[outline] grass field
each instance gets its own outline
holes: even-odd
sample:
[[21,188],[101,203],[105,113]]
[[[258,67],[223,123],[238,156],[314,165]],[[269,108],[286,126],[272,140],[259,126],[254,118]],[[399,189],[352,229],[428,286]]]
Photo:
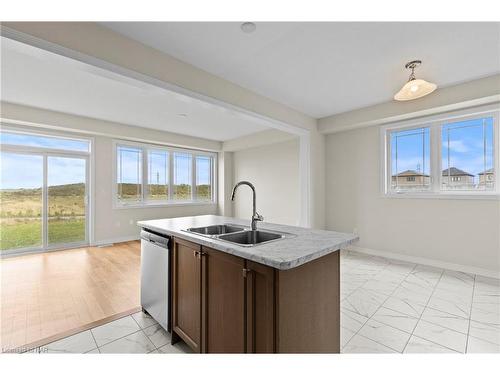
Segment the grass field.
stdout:
[[[0,191],[0,250],[42,246],[42,241],[41,225],[42,205],[42,194],[41,189],[19,189],[15,190]],[[84,200],[85,188],[84,184],[68,184],[70,185],[50,186],[48,190],[48,214],[49,218],[48,233],[48,244],[79,242],[85,240],[85,207]]]
[[[14,223],[5,223],[5,220],[0,220],[0,250],[41,246],[42,243],[41,220],[25,220]],[[61,219],[50,218],[49,223],[48,238],[49,244],[78,242],[85,240],[85,222],[83,218]]]

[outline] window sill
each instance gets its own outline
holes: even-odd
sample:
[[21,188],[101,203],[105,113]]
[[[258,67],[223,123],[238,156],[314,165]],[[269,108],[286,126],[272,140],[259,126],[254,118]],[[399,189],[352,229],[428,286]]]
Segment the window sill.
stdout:
[[131,209],[162,208],[171,207],[194,206],[216,206],[217,202],[209,201],[189,202],[183,201],[185,202],[175,202],[159,203],[155,202],[149,203],[137,203],[123,204],[115,202],[113,209]]
[[382,195],[382,198],[397,199],[437,199],[460,200],[500,200],[500,194],[493,192],[490,193],[486,192],[475,192],[471,193],[461,192],[452,193],[448,192],[438,193],[426,193],[424,192],[418,193],[386,193]]

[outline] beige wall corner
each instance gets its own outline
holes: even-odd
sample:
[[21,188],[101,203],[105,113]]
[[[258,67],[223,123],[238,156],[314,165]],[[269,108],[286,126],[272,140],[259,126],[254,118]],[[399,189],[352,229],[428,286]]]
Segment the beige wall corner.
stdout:
[[310,227],[317,229],[325,229],[326,213],[326,207],[325,203],[326,195],[326,165],[325,161],[326,155],[326,139],[325,135],[321,134],[317,131],[311,131],[310,136],[310,220]]
[[[299,163],[299,143],[298,139],[251,148],[234,152],[233,169],[233,183],[246,179],[255,185],[257,196],[257,211],[264,216],[266,222],[294,225],[299,225],[300,219]],[[231,204],[234,208],[234,217],[250,220],[252,213],[252,193],[248,187],[243,186],[238,190],[235,201]],[[232,191],[228,190],[229,198]]]
[[274,129],[267,130],[223,142],[222,149],[225,151],[237,151],[255,147],[269,145],[295,139],[298,137],[294,134],[288,133]]
[[233,153],[231,152],[221,151],[218,155],[218,214],[224,216],[233,217],[233,206],[232,202],[230,198],[233,185],[234,185],[233,172]]

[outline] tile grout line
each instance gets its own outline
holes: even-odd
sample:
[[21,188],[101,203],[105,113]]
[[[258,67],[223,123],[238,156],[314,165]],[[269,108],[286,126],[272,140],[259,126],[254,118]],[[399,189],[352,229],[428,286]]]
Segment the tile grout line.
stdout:
[[440,277],[434,286],[431,294],[428,298],[426,304],[425,302],[424,308],[420,314],[416,323],[411,333],[409,338],[404,347],[402,352],[404,353],[411,338],[414,334],[416,328],[422,319],[422,316],[429,302],[434,294],[438,284],[439,284],[445,271],[444,269],[441,269]]
[[[430,297],[429,297],[423,310],[418,319],[417,323],[414,328],[410,337],[415,336],[441,346],[454,351],[460,353],[460,352],[447,346],[442,344],[443,343],[437,343],[433,341],[426,338],[424,338],[414,334],[416,328],[420,322],[421,321],[427,322],[428,323],[433,324],[446,329],[450,329],[449,328],[438,325],[437,324],[428,322],[424,319],[422,319],[423,314],[428,306],[430,308],[428,305],[438,286],[446,270],[447,269],[442,269],[441,275],[438,281],[435,285],[432,292]],[[404,350],[406,350],[406,348],[409,342],[409,339],[407,343],[405,346]],[[459,331],[454,331],[457,332]]]
[[[156,346],[156,344],[154,344],[150,338],[146,333],[145,331],[144,333],[144,329],[148,328],[154,326],[154,323],[153,325],[146,327],[143,329],[142,327],[141,330],[142,332],[151,343],[155,349],[153,350],[157,350],[159,347]],[[163,329],[159,323],[157,323],[160,328]]]
[[[395,292],[412,272],[416,268],[418,264],[413,263],[414,265],[413,267],[407,275],[402,279],[398,285],[393,291],[380,305],[375,311],[356,332],[351,338],[344,346],[345,347],[349,344],[356,335],[358,335],[361,330],[366,324],[380,309],[384,304]],[[377,275],[383,271],[391,265],[392,264],[389,260],[389,264],[386,265]],[[383,344],[379,343],[376,341],[369,339],[373,341],[390,349],[394,350]],[[359,336],[366,338],[365,336],[361,335]],[[383,258],[386,259],[388,258]],[[372,279],[368,280],[369,281]]]
[[[148,328],[152,327],[156,325],[160,326],[161,329],[163,329],[159,323],[153,320],[154,322],[154,323],[146,327],[141,327],[140,325],[135,318],[131,315],[130,315],[135,322],[139,325],[140,329],[152,344],[155,349],[147,353],[150,353],[155,350],[157,350],[161,347],[162,347],[168,344],[168,343],[158,347],[149,337],[144,330]],[[145,314],[144,311],[141,313]],[[151,319],[153,319],[152,317]],[[148,315],[149,317],[149,314]]]
[[[379,257],[380,258],[387,260],[389,262],[384,267],[369,279],[364,282],[345,297],[340,301],[342,301],[348,298],[349,297],[364,286],[367,282],[371,281],[375,277],[386,269],[391,263],[389,259],[384,257]],[[378,257],[373,255],[369,255],[363,254],[364,255],[369,259]],[[355,270],[362,265],[358,265],[358,266],[353,269]]]
[[477,275],[474,275],[473,287],[472,294],[471,303],[469,312],[468,327],[466,339],[465,352],[466,354],[468,351],[468,346],[470,335],[470,329],[472,314],[472,310],[474,302],[474,296],[476,284],[476,279]]
[[[107,343],[100,346],[97,346],[98,348],[98,349],[103,347],[114,342],[130,335],[138,332],[142,330],[141,329],[140,326],[136,323],[138,325],[139,329],[126,335],[113,340],[108,342]],[[131,315],[127,315],[127,316],[117,319],[111,322],[113,322],[119,320],[123,318],[125,318],[129,316],[131,317]],[[99,327],[94,327],[96,328],[101,327],[103,326],[97,326]],[[97,344],[97,342],[96,341],[96,346]],[[110,321],[109,323],[111,323]],[[108,324],[107,322],[106,324]],[[134,321],[135,323],[135,320]],[[94,339],[95,341],[95,338]]]
[[[411,337],[416,337],[434,344],[441,347],[445,348],[459,354],[463,354],[461,352],[444,345],[441,343],[436,342],[427,338],[422,337],[417,334],[412,334]],[[444,326],[443,328],[445,328]]]
[[[99,349],[110,344],[122,339],[130,336],[139,332],[142,332],[151,343],[155,349],[152,350],[155,350],[156,348],[156,346],[151,341],[147,335],[141,330],[143,329],[140,329],[136,331],[128,334],[119,338],[109,342],[97,348]],[[131,353],[125,353],[128,354],[133,354]]]
[[99,347],[92,331],[92,329],[89,329],[90,332],[95,343],[97,349],[100,355],[100,352]]
[[[398,285],[393,291],[382,303],[377,309],[363,325],[358,331],[356,334],[359,334],[359,332],[373,317],[387,301],[387,300],[393,296],[396,291],[403,283],[412,273],[418,265],[414,263],[413,267],[410,271]],[[402,354],[404,350],[406,347],[406,345],[400,353]],[[408,342],[411,337],[411,333],[409,340],[408,338]],[[365,336],[361,335],[361,336],[366,338]],[[384,324],[389,326],[389,325],[384,323]],[[377,341],[371,340],[375,342]],[[387,345],[381,344],[385,346]],[[375,320],[375,321],[379,322],[376,320]],[[391,350],[393,350],[392,347]],[[394,328],[396,327],[391,327]]]
[[[373,278],[385,270],[391,263],[389,262],[388,264],[375,275],[370,279],[365,282],[359,287],[357,288],[352,292],[345,298],[343,300],[347,299],[348,297],[358,290],[369,281],[373,280]],[[370,318],[368,318],[362,325],[359,329],[355,331],[353,336],[347,341],[343,347],[346,347],[349,343],[358,333],[364,326],[366,323]],[[361,315],[362,316],[363,315],[359,314],[357,315]],[[342,329],[342,325],[340,328]],[[385,299],[384,302],[382,303],[385,303]]]
[[[372,279],[370,279],[366,281],[358,287],[356,288],[342,299],[341,301],[347,300],[346,299],[357,291],[367,282],[371,280]],[[342,277],[342,269],[341,271],[341,279]],[[356,267],[353,269],[355,270],[358,268]],[[358,267],[360,266],[359,264]],[[342,283],[342,280],[341,281]]]

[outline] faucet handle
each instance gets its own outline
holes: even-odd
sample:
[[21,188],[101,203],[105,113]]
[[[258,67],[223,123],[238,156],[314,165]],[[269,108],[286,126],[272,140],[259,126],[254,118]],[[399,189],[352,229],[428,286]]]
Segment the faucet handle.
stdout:
[[264,219],[264,217],[258,213],[256,212],[254,216],[253,215],[253,220],[258,221],[263,221]]

